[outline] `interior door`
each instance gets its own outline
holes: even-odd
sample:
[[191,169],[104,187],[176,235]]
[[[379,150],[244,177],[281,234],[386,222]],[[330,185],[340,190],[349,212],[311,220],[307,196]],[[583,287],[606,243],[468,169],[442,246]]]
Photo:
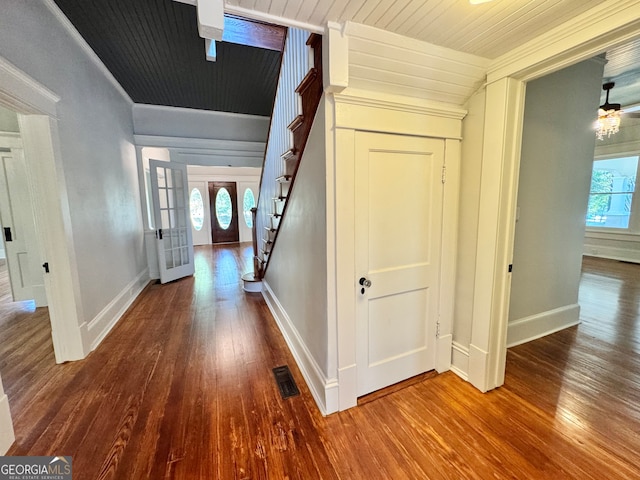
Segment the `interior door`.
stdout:
[[194,274],[194,261],[188,197],[188,183],[186,165],[154,160],[149,160],[151,188],[153,198],[156,239],[161,283],[168,282]]
[[435,346],[438,309],[443,194],[442,171],[444,160],[444,140],[415,137],[358,132],[356,136],[355,197],[356,228],[355,233],[357,338],[356,351],[358,386],[358,395],[363,395],[435,368]]
[[209,190],[212,243],[224,243],[239,242],[238,210],[237,201],[237,190],[235,182],[209,182],[208,186]]
[[22,148],[13,148],[6,151],[0,151],[0,217],[1,221],[11,287],[14,301],[35,300],[38,307],[47,305],[44,285],[43,274],[37,261],[37,252],[36,233],[31,200],[29,192],[23,153]]

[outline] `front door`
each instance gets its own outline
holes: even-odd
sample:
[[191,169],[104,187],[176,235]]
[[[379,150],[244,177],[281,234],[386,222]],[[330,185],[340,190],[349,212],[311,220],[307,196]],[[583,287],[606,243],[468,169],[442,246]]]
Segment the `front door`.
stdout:
[[210,211],[212,238],[212,243],[224,243],[239,242],[238,210],[237,205],[237,190],[235,182],[211,182],[208,184],[210,203]]
[[356,137],[355,207],[356,285],[358,298],[356,304],[357,337],[356,352],[358,387],[358,395],[363,395],[435,368],[435,346],[438,309],[443,197],[442,171],[444,160],[444,141],[417,137],[357,132]]
[[194,265],[192,235],[189,217],[188,184],[186,165],[154,160],[149,160],[156,232],[156,240],[161,284],[194,274]]

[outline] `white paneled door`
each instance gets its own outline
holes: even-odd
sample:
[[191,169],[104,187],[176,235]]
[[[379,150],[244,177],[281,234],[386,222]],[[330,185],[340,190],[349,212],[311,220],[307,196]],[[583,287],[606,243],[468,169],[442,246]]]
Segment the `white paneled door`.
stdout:
[[165,283],[194,274],[194,264],[192,234],[190,219],[188,193],[188,183],[186,165],[161,161],[149,160],[156,233],[156,241],[161,283]]
[[[0,213],[11,288],[14,301],[35,300],[38,307],[47,305],[46,294],[44,288],[43,271],[38,263],[38,249],[32,204],[28,186],[24,157],[22,148],[12,148],[5,152],[0,152]],[[3,141],[0,137],[0,148]]]
[[444,141],[417,137],[357,132],[356,137],[355,231],[357,343],[356,348],[358,395],[363,395],[435,368],[435,351],[438,310],[442,222],[443,191],[442,174],[444,159]]

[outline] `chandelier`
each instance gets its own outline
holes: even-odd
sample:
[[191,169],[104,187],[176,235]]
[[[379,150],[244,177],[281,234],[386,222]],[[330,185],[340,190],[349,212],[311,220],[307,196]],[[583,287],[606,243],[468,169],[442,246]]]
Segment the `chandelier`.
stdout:
[[615,82],[609,82],[604,84],[602,88],[607,92],[605,103],[598,108],[598,118],[595,125],[596,131],[596,136],[599,140],[603,140],[605,136],[608,137],[618,132],[620,124],[622,111],[620,104],[609,104],[609,91],[615,86]]

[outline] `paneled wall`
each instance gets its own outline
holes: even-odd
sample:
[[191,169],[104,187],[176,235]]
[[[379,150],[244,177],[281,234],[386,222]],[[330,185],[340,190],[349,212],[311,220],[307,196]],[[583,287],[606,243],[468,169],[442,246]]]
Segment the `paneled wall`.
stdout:
[[269,134],[258,203],[258,210],[256,223],[259,243],[264,231],[264,227],[269,225],[270,220],[269,215],[273,209],[272,199],[276,194],[277,185],[275,179],[285,173],[281,155],[291,148],[291,133],[287,127],[300,112],[299,105],[299,96],[295,90],[310,68],[309,61],[309,47],[305,44],[309,36],[308,32],[290,27],[288,32],[275,102]]

